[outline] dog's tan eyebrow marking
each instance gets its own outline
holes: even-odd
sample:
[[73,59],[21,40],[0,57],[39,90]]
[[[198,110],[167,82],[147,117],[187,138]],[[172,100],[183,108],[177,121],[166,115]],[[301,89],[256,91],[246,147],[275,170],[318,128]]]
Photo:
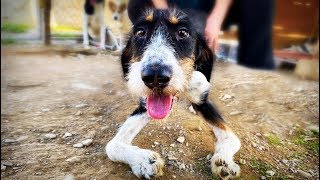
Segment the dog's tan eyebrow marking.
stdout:
[[173,24],[177,24],[179,22],[178,18],[174,15],[169,18],[169,22],[171,22]]
[[151,22],[153,21],[153,10],[150,9],[146,11],[145,14],[145,20]]

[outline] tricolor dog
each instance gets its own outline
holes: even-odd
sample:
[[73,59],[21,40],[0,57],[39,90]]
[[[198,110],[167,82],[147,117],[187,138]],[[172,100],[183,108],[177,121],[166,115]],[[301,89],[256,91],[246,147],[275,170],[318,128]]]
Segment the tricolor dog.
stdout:
[[176,9],[161,10],[149,9],[139,17],[133,20],[133,28],[125,48],[122,53],[121,60],[123,72],[128,84],[129,90],[134,94],[140,97],[140,104],[132,113],[121,127],[114,138],[106,144],[106,152],[108,157],[113,161],[122,162],[128,164],[136,176],[149,179],[152,177],[162,176],[163,172],[164,161],[158,153],[147,149],[142,149],[136,146],[132,145],[132,141],[141,130],[145,126],[152,120],[161,120],[165,118],[169,115],[177,97],[182,96],[186,96],[190,101],[195,109],[200,112],[216,136],[215,151],[211,160],[212,172],[224,179],[235,177],[240,174],[240,168],[233,160],[233,156],[240,148],[241,144],[238,138],[226,124],[216,108],[209,100],[208,96],[210,89],[210,80],[214,59],[214,55],[207,45],[204,39],[200,34],[196,32],[195,28],[186,14]]
[[[104,13],[104,0],[85,0],[83,18],[83,44],[85,48],[89,48],[89,45],[97,46],[104,50],[104,49],[108,48],[109,49],[116,49],[120,50],[120,46],[110,29],[109,29],[105,26]],[[100,44],[96,42],[100,40]]]

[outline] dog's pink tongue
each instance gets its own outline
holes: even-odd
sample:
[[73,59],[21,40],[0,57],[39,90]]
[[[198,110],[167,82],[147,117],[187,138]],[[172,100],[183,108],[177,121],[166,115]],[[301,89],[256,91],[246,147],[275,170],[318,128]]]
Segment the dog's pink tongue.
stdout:
[[154,119],[161,119],[165,118],[170,111],[172,102],[173,96],[159,95],[152,95],[147,97],[147,111],[150,117],[151,117]]

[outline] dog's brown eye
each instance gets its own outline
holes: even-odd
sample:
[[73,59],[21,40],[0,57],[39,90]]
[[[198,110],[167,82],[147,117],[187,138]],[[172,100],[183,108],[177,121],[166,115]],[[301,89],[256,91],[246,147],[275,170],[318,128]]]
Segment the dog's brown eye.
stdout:
[[138,29],[135,34],[136,36],[141,38],[145,36],[146,35],[146,31],[143,29]]
[[178,34],[178,39],[183,39],[189,37],[189,33],[187,29],[180,29],[179,31],[178,29],[177,36]]

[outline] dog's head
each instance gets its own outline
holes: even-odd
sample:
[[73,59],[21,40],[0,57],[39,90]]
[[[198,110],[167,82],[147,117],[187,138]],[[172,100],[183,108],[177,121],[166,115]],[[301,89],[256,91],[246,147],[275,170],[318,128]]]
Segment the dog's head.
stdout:
[[126,2],[119,2],[109,1],[108,4],[108,6],[112,13],[112,19],[116,21],[122,20],[121,19],[123,15],[126,10],[127,6]]
[[213,55],[201,35],[197,33],[186,14],[176,9],[162,10],[149,9],[142,16],[134,20],[130,37],[124,50],[121,59],[124,76],[128,81],[128,85],[131,92],[141,97],[145,97],[148,114],[154,119],[162,119],[168,115],[172,106],[174,96],[182,94],[187,90],[189,81],[194,70],[202,72],[209,82],[210,78],[213,60]]

